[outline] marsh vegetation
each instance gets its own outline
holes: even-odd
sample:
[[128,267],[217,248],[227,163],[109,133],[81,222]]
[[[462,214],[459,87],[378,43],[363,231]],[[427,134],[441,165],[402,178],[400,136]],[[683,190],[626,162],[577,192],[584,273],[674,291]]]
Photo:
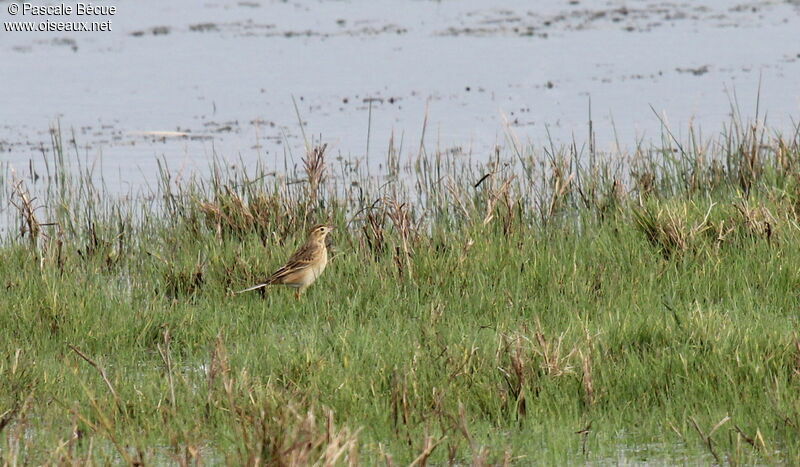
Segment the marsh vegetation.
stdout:
[[[379,178],[357,165],[328,156],[321,142],[309,142],[307,155],[282,178],[269,175],[275,167],[234,167],[217,160],[209,177],[180,180],[162,165],[160,185],[131,198],[111,197],[55,136],[47,172],[38,178],[7,172],[3,199],[9,230],[0,250],[0,458],[9,463],[95,463],[375,464],[399,465],[663,461],[680,462],[800,462],[800,339],[797,334],[800,273],[800,136],[774,134],[761,122],[733,122],[715,138],[678,141],[666,127],[662,141],[624,153],[600,153],[591,145],[527,147],[509,135],[509,146],[480,164],[421,146],[413,151],[390,142]],[[324,220],[337,225],[328,270],[299,301],[287,290],[273,289],[265,296],[232,293],[266,278],[304,238],[308,227]]]

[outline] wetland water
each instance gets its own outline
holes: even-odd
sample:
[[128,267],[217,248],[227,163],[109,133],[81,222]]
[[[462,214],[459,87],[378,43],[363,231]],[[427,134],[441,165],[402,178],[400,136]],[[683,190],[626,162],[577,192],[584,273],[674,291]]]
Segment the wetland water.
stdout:
[[[763,81],[760,103],[772,128],[789,128],[800,111],[800,1],[539,1],[535,2],[470,0],[414,1],[212,0],[134,1],[97,2],[117,7],[115,15],[88,19],[110,20],[112,32],[0,32],[0,158],[14,169],[27,171],[29,159],[41,166],[42,148],[50,147],[49,127],[59,121],[67,142],[74,130],[78,153],[99,167],[109,184],[127,192],[156,177],[156,159],[163,158],[173,170],[204,169],[214,153],[225,159],[250,164],[259,158],[283,171],[285,157],[299,162],[303,144],[293,102],[294,97],[308,134],[319,135],[345,158],[365,158],[368,137],[373,161],[383,159],[391,133],[416,155],[427,110],[426,146],[431,149],[457,149],[483,159],[496,144],[506,145],[506,120],[522,143],[545,145],[548,129],[556,143],[586,142],[589,98],[599,149],[612,149],[616,135],[623,146],[660,137],[660,124],[649,105],[665,115],[673,131],[684,134],[690,122],[702,127],[704,134],[716,134],[730,116],[734,92],[745,118],[755,113],[759,81]],[[8,2],[2,2],[2,21],[42,19],[8,14]]]

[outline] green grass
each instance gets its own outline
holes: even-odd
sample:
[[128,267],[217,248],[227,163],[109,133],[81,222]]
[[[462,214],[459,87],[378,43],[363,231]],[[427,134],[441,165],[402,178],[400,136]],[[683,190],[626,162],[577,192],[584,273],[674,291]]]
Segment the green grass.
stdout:
[[[416,203],[375,191],[363,202],[332,186],[316,204],[296,185],[254,183],[243,174],[220,176],[179,193],[163,192],[159,211],[113,202],[91,205],[74,189],[46,199],[44,207],[63,228],[43,227],[48,236],[9,237],[0,249],[0,458],[30,463],[98,461],[273,463],[442,463],[709,462],[800,462],[800,342],[796,334],[800,287],[800,244],[794,161],[800,157],[796,140],[783,153],[779,141],[771,140],[744,173],[735,150],[719,150],[718,160],[730,159],[722,173],[701,162],[659,160],[649,167],[655,189],[632,174],[621,196],[601,169],[560,191],[566,177],[553,167],[542,169],[543,185],[518,177],[504,189],[510,171],[473,188],[482,175],[467,173],[446,192],[432,183],[416,190]],[[290,290],[274,288],[265,296],[232,294],[274,270],[302,240],[307,226],[330,217],[336,225],[333,259],[322,278],[297,302]]]

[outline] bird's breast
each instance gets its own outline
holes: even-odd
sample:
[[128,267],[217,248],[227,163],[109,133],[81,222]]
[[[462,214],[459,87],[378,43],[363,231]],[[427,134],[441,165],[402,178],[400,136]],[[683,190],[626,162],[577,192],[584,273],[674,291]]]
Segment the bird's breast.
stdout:
[[325,269],[327,265],[328,259],[327,250],[323,250],[322,256],[319,262],[313,266],[314,274],[315,278],[319,277]]

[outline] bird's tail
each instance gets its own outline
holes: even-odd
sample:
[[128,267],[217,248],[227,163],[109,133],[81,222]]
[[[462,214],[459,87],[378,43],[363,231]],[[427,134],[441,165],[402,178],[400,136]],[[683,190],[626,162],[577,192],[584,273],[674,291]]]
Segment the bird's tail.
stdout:
[[268,286],[272,284],[273,283],[268,281],[242,290],[236,292],[236,294],[239,294],[255,290],[261,289]]

